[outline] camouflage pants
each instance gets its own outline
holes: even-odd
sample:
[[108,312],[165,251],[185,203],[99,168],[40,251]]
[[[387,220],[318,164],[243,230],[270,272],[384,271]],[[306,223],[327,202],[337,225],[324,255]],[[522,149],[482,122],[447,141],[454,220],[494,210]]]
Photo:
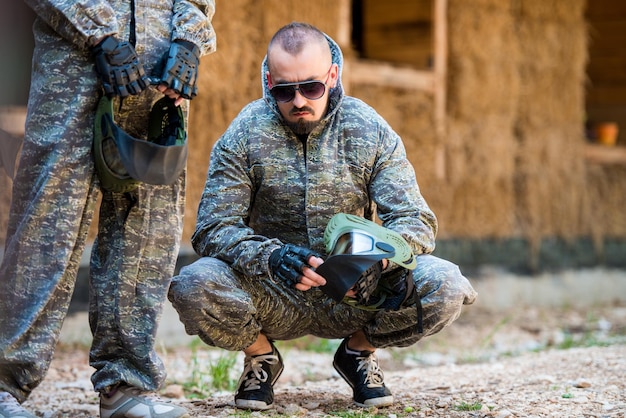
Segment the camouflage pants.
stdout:
[[[40,21],[35,26],[36,46],[25,138],[18,172],[15,179],[5,252],[0,269],[0,280],[3,292],[0,302],[0,390],[7,390],[22,402],[43,379],[48,369],[71,298],[82,254],[100,193],[91,153],[95,109],[99,95],[98,79],[89,51],[82,51],[63,41]],[[182,228],[185,180],[183,175],[172,186],[141,185],[136,191],[127,194],[103,193],[99,212],[98,235],[91,254],[89,322],[93,336],[89,362],[95,369],[92,379],[96,391],[103,391],[122,382],[148,390],[157,389],[165,379],[165,370],[154,349],[157,325],[177,258]],[[151,89],[139,96],[126,99],[123,108],[116,113],[116,121],[131,134],[138,136],[147,130],[147,116],[152,104],[162,95]],[[166,35],[160,48],[148,62],[156,62],[170,44]]]
[[199,336],[208,345],[235,351],[243,350],[252,344],[260,332],[274,340],[286,340],[308,335],[331,339],[343,338],[362,328],[374,347],[409,346],[424,337],[436,333],[458,318],[463,304],[472,304],[476,297],[476,293],[466,278],[462,276],[456,265],[431,255],[417,256],[418,263],[413,276],[423,307],[423,334],[417,332],[417,317],[415,304],[403,307],[396,311],[367,311],[341,303],[336,303],[317,288],[303,292],[267,278],[250,278],[237,273],[222,261],[207,256],[181,269],[180,274],[173,279],[168,297],[178,312],[188,334]]

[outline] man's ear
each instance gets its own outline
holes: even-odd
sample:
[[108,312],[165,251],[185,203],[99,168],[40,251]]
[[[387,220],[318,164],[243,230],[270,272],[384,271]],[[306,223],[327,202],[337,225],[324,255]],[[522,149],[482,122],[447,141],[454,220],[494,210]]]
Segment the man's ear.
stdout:
[[271,89],[272,87],[271,76],[269,71],[266,71],[266,77],[268,88]]
[[334,88],[337,86],[339,73],[338,72],[338,64],[334,63],[333,62],[330,72],[330,78],[331,82],[329,87]]

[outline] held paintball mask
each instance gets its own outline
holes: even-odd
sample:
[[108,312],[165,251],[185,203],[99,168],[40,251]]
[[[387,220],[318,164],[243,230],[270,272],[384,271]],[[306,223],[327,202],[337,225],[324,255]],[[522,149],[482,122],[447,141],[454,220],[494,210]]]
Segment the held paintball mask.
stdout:
[[401,235],[364,218],[348,214],[340,213],[332,217],[325,230],[324,239],[327,252],[329,256],[322,265],[316,268],[316,272],[326,278],[327,283],[319,289],[338,302],[342,301],[347,291],[353,288],[356,293],[355,298],[359,304],[367,304],[368,300],[377,287],[382,271],[381,260],[387,259],[409,270],[415,269],[416,263],[415,257],[410,246]]
[[146,140],[132,137],[123,130],[115,123],[113,115],[113,100],[104,94],[99,102],[95,117],[93,150],[96,169],[103,189],[115,192],[127,192],[136,188],[140,182],[159,185],[165,185],[174,183],[185,168],[188,153],[187,138],[182,109],[174,104],[174,100],[164,96],[153,105],[148,120],[148,135]]

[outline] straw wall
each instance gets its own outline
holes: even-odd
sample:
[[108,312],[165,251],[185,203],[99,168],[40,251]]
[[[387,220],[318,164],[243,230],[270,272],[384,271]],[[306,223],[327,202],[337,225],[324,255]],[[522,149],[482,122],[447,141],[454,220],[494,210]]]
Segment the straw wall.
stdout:
[[582,0],[563,2],[558,1],[530,0],[507,2],[488,0],[468,2],[457,0],[450,3],[450,94],[448,147],[450,167],[450,181],[454,196],[450,210],[447,232],[455,236],[489,237],[524,236],[537,243],[543,237],[553,235],[567,237],[589,233],[582,221],[587,211],[585,166],[582,158],[583,134],[583,114],[586,49],[586,30],[583,16],[584,4]]
[[447,185],[449,192],[444,206],[437,209],[445,221],[444,236],[471,237],[506,237],[514,232],[516,203],[513,182],[517,144],[515,140],[515,119],[518,107],[517,99],[520,88],[518,69],[520,57],[519,43],[515,31],[515,22],[510,3],[495,0],[477,2],[451,1],[449,5],[449,46],[450,50],[448,88],[448,133],[445,143],[447,154]]
[[540,0],[526,0],[520,11],[520,39],[525,40],[520,44],[523,52],[520,71],[523,86],[518,117],[520,150],[516,185],[521,196],[519,225],[525,233],[536,240],[540,236],[556,235],[567,238],[590,234],[585,221],[588,217],[588,200],[586,194],[586,167],[581,156],[584,143],[584,97],[585,67],[587,57],[586,40],[586,29],[583,18],[584,6],[582,1],[546,3]]
[[[514,238],[527,239],[536,252],[543,238],[555,237],[573,241],[581,237],[592,237],[599,249],[606,237],[626,238],[626,168],[619,166],[591,165],[584,160],[584,93],[587,52],[587,30],[584,18],[584,0],[448,0],[448,58],[446,135],[436,138],[433,122],[433,98],[428,93],[347,82],[347,92],[373,105],[403,138],[423,193],[440,220],[440,239],[496,240]],[[214,24],[218,37],[218,52],[202,59],[199,95],[192,103],[189,129],[191,150],[188,167],[188,195],[183,244],[187,245],[195,224],[195,218],[213,144],[244,105],[261,96],[260,64],[270,37],[279,27],[294,20],[307,21],[319,27],[339,41],[347,57],[354,57],[345,35],[350,16],[346,1],[286,2],[279,0],[233,0],[218,3]],[[437,176],[436,155],[443,148],[445,157],[445,176]],[[349,59],[344,77],[349,78]]]

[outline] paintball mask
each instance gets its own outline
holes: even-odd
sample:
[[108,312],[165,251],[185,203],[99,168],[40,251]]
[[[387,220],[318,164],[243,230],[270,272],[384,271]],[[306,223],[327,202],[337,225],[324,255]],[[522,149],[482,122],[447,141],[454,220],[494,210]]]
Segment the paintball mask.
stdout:
[[148,133],[147,140],[134,138],[117,126],[113,117],[113,100],[104,94],[98,105],[95,119],[93,148],[96,171],[100,179],[103,189],[115,192],[127,192],[136,188],[140,182],[159,185],[173,184],[185,168],[188,152],[183,112],[170,98],[164,97],[157,101],[153,106],[148,119]]
[[338,302],[342,301],[347,291],[354,288],[357,300],[361,303],[367,303],[368,298],[377,287],[382,268],[380,261],[386,258],[405,268],[411,270],[415,268],[416,261],[411,248],[401,235],[361,217],[340,213],[332,217],[325,230],[324,239],[327,252],[329,256],[322,265],[316,268],[316,272],[326,278],[327,283],[319,289]]

